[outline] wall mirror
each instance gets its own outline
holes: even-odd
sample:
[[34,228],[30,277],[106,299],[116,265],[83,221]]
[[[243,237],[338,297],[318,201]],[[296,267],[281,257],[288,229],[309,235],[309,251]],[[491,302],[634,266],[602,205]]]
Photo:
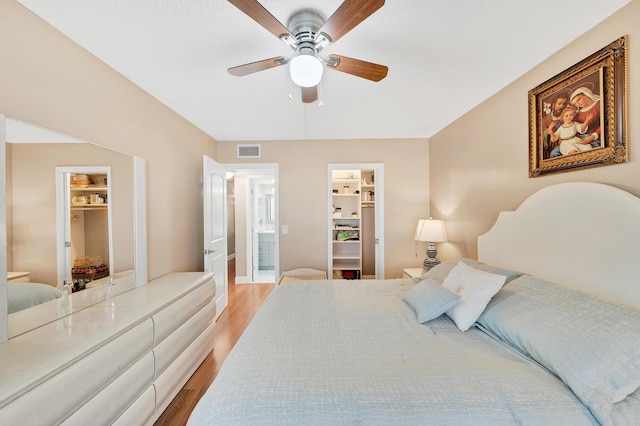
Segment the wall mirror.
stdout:
[[[109,294],[117,294],[146,283],[146,225],[144,160],[6,117],[5,168],[4,173],[6,185],[2,208],[6,215],[6,263],[7,277],[0,282],[10,304],[14,294],[23,294],[26,283],[41,283],[55,288],[65,280],[73,282],[71,268],[73,261],[68,255],[101,258],[108,268],[108,277],[95,279],[92,285],[71,294],[64,304],[58,299],[24,309],[22,302],[13,300],[19,307],[8,307],[6,336],[10,338],[104,300],[106,296],[105,283],[114,282],[109,289]],[[87,192],[87,206],[71,205],[74,198],[78,201],[81,195],[72,189],[71,181],[74,175],[87,174],[95,170],[108,172],[108,179],[99,182],[99,186],[108,186],[108,192],[99,192],[95,200],[102,201],[102,205],[90,207],[91,193]],[[65,230],[61,223],[61,217],[66,217],[70,228],[86,227],[86,236],[74,239],[74,251],[65,246]],[[86,253],[83,246],[94,247],[98,235],[104,235],[107,251],[100,253],[99,249],[91,248]],[[96,217],[104,217],[103,223],[109,223],[96,228]],[[16,293],[10,293],[11,288],[17,288]],[[94,187],[92,182],[87,189]]]
[[274,198],[273,194],[265,194],[266,219],[267,224],[274,224],[275,220],[274,213],[275,208],[274,205]]

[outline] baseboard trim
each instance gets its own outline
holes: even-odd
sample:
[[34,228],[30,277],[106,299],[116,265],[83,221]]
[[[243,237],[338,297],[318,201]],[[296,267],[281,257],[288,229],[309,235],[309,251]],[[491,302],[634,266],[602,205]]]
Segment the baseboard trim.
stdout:
[[235,280],[235,284],[249,284],[250,282],[250,280],[245,276],[236,276]]

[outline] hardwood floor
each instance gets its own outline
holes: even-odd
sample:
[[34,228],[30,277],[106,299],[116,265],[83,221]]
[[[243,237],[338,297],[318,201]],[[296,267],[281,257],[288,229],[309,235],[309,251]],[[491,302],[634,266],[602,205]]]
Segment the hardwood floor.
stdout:
[[274,289],[274,284],[235,284],[235,261],[231,260],[229,264],[229,295],[228,306],[217,320],[214,338],[214,350],[207,357],[156,422],[154,426],[162,426],[166,425],[177,426],[185,425],[191,412],[204,393],[215,378],[222,364],[244,330],[269,294]]

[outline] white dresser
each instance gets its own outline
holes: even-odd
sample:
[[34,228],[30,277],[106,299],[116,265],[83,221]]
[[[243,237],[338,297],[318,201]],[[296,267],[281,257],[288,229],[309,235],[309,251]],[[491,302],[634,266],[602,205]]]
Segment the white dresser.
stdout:
[[17,336],[0,345],[0,418],[3,424],[49,425],[53,424],[84,425],[114,424],[131,425],[153,424],[204,359],[212,351],[215,313],[215,286],[213,274],[195,273],[173,273],[25,333]]

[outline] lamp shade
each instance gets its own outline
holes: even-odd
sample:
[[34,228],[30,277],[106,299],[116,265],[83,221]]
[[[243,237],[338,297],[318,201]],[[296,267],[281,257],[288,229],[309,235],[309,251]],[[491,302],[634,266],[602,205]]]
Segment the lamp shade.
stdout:
[[300,54],[290,59],[289,69],[292,80],[297,85],[301,87],[313,87],[319,84],[322,76],[324,67],[322,63],[315,55],[305,54]]
[[447,241],[444,223],[442,220],[426,219],[420,219],[418,223],[414,240],[424,242],[445,242]]

